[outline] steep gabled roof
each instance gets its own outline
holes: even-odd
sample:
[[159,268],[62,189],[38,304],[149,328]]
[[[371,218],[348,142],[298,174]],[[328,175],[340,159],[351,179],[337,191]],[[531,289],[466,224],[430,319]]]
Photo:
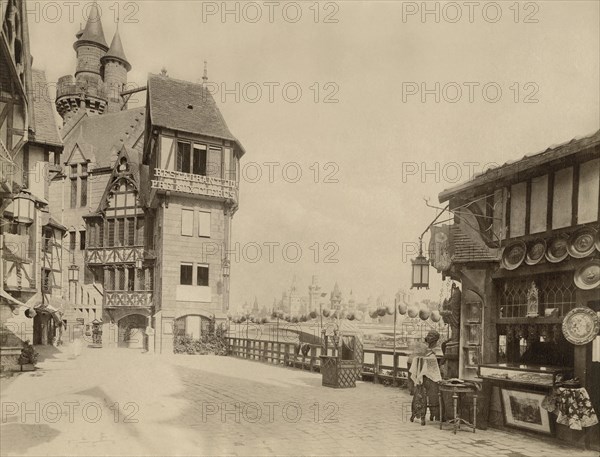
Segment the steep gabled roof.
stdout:
[[233,141],[237,144],[242,154],[245,152],[241,144],[230,131],[209,90],[199,84],[180,80],[165,76],[150,74],[148,78],[148,93],[150,120],[153,125],[180,131]]
[[134,145],[143,133],[144,128],[145,108],[141,107],[128,110],[100,115],[86,115],[70,130],[64,139],[65,145],[65,154],[71,154],[76,144],[81,148],[91,147],[92,154],[86,154],[86,158],[95,163],[95,168],[112,167],[118,153],[124,146],[130,148]]
[[32,142],[60,147],[63,143],[59,133],[54,114],[53,104],[50,97],[45,72],[41,70],[32,69],[33,92],[32,96],[33,104],[33,116],[30,117],[30,127],[34,132],[31,138]]
[[519,160],[508,162],[498,167],[489,169],[484,173],[478,175],[466,182],[443,191],[439,195],[439,201],[444,202],[455,196],[479,187],[483,187],[507,177],[513,176],[546,164],[564,159],[569,156],[583,150],[594,148],[600,146],[600,129],[593,134],[582,138],[575,138],[569,141],[558,145],[554,145],[541,152],[525,156]]

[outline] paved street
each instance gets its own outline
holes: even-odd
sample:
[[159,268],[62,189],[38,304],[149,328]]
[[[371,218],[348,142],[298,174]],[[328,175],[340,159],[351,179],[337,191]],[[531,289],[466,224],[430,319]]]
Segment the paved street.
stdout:
[[87,348],[75,360],[67,347],[60,352],[53,348],[46,351],[37,371],[1,378],[2,413],[1,436],[1,455],[309,455],[392,455],[415,456],[483,455],[528,456],[591,456],[597,454],[557,445],[537,438],[491,430],[453,434],[447,430],[440,431],[436,422],[423,426],[409,422],[410,398],[406,391],[360,382],[356,389],[337,390],[321,387],[321,375],[225,357],[201,356],[156,356],[132,350],[102,350]]

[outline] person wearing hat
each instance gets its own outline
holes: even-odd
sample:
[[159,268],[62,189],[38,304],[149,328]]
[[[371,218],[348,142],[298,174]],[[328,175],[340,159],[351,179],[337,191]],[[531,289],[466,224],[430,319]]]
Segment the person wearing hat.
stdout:
[[434,350],[440,338],[440,333],[434,330],[430,330],[424,339],[427,346],[424,354],[415,355],[412,363],[409,368],[409,376],[415,384],[410,419],[412,423],[416,417],[421,420],[421,425],[425,425],[425,417],[428,406],[430,410],[430,420],[439,420],[439,390],[438,381],[442,380],[440,370]]

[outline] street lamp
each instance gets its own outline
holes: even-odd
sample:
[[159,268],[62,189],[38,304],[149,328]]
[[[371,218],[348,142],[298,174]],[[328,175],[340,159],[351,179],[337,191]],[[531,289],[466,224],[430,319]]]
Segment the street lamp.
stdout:
[[230,263],[229,259],[224,259],[222,265],[222,270],[223,276],[224,278],[228,278],[230,275]]
[[420,236],[419,241],[419,255],[413,260],[411,260],[412,266],[412,283],[411,288],[418,288],[416,289],[424,288],[429,289],[429,261],[423,256],[422,243],[422,239]]
[[71,282],[78,282],[79,280],[79,267],[75,265],[71,265],[68,270],[68,280]]
[[5,211],[8,215],[12,214],[13,221],[19,223],[30,224],[34,221],[35,201],[32,195],[27,190],[23,190],[15,196]]

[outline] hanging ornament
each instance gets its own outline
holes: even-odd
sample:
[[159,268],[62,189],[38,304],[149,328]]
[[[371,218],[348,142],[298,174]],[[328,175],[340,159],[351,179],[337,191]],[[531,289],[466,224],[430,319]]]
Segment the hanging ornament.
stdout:
[[408,306],[406,305],[407,304],[403,302],[398,305],[398,311],[401,315],[405,315],[407,312]]

